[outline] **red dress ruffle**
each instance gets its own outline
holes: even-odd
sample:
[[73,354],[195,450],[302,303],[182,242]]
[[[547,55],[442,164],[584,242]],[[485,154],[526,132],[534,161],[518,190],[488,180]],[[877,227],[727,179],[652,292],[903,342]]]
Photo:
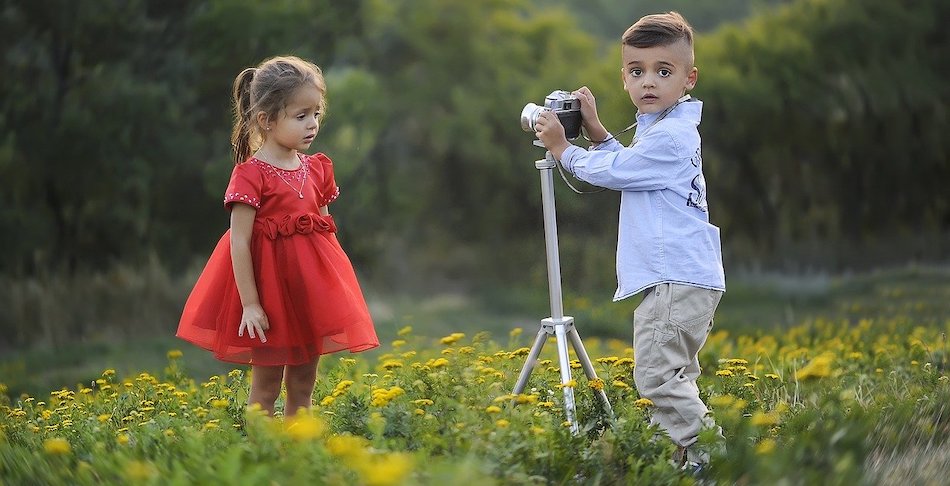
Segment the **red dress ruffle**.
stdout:
[[218,242],[185,305],[176,336],[213,352],[219,360],[236,363],[269,366],[303,364],[322,354],[345,350],[356,352],[371,349],[379,345],[372,321],[351,263],[336,239],[336,225],[331,215],[320,215],[320,208],[335,200],[340,192],[334,181],[331,159],[321,153],[311,156],[301,156],[301,167],[293,171],[285,171],[252,157],[234,168],[224,201],[227,208],[237,202],[258,208],[250,241],[255,278],[261,303],[270,326],[265,333],[268,342],[237,336],[243,309],[234,279],[230,250],[230,231],[226,232]]

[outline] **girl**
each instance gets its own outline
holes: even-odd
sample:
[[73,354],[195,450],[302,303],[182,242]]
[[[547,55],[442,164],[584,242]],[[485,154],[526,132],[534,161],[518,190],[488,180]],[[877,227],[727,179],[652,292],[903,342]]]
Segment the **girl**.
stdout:
[[326,109],[326,86],[320,68],[309,62],[291,56],[270,58],[255,68],[244,69],[235,79],[233,89],[235,120],[232,137],[235,164],[223,203],[230,212],[230,230],[220,239],[186,303],[176,336],[212,351],[222,361],[252,365],[249,405],[258,404],[271,415],[283,381],[286,387],[285,415],[310,408],[319,355],[346,349],[354,353],[379,346],[372,322],[351,264],[335,237],[336,225],[326,206],[338,197],[331,160],[321,152],[310,157],[300,152],[310,147],[318,131],[321,115]]

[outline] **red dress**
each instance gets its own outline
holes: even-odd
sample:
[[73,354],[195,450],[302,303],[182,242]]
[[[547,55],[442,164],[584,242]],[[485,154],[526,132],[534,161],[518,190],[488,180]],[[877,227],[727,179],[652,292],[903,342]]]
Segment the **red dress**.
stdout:
[[[255,279],[261,304],[271,326],[265,333],[267,343],[238,334],[243,309],[235,282],[230,253],[230,230],[219,240],[185,305],[176,336],[213,352],[219,360],[236,363],[270,366],[303,364],[322,354],[345,350],[356,352],[371,349],[379,345],[372,321],[351,263],[335,237],[336,227],[332,216],[320,214],[319,208],[335,200],[340,192],[334,180],[331,160],[322,153],[311,156],[301,155],[301,168],[289,172],[252,157],[234,167],[224,200],[226,208],[237,202],[251,205],[257,209],[250,244]],[[297,193],[302,186],[302,197]]]

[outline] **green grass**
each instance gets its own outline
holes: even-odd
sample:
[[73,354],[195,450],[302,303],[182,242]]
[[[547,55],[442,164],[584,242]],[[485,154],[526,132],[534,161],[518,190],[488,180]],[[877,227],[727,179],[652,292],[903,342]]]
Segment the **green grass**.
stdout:
[[[932,266],[882,270],[860,275],[795,277],[768,275],[730,277],[728,288],[717,312],[716,327],[734,333],[755,334],[779,329],[820,318],[856,321],[867,316],[880,320],[903,317],[923,325],[942,325],[950,316],[950,267]],[[5,351],[0,359],[0,382],[6,383],[12,395],[37,394],[94,380],[103,369],[112,368],[130,377],[140,372],[161,370],[168,350],[179,349],[185,353],[181,365],[196,377],[208,376],[232,369],[231,365],[217,362],[206,352],[173,337],[175,322],[158,332],[138,338],[97,339],[83,340],[55,349],[43,346]],[[496,288],[473,295],[452,294],[410,297],[369,298],[378,334],[383,344],[394,340],[398,330],[409,324],[420,334],[436,337],[456,332],[488,332],[495,336],[505,336],[512,328],[521,327],[527,335],[536,333],[540,319],[550,315],[547,289]],[[572,316],[583,339],[595,337],[631,340],[631,317],[639,298],[634,297],[619,303],[611,303],[611,289],[589,295],[577,295],[565,289],[564,313]],[[366,357],[373,358],[379,350],[370,352]]]
[[[0,484],[358,484],[382,486],[461,484],[693,484],[692,476],[669,465],[674,445],[648,423],[653,403],[638,396],[631,377],[637,359],[623,340],[588,339],[586,345],[600,380],[590,380],[576,368],[571,381],[563,384],[553,345],[545,347],[523,394],[510,395],[514,380],[524,364],[531,335],[496,335],[466,330],[444,338],[406,330],[375,354],[335,355],[325,360],[315,389],[313,410],[301,417],[270,420],[245,410],[250,376],[239,369],[205,379],[182,366],[193,352],[167,354],[153,374],[102,371],[94,384],[44,392],[33,397],[10,396],[0,385]],[[704,369],[697,386],[726,438],[726,448],[713,448],[710,478],[718,484],[941,484],[950,470],[946,459],[950,450],[950,345],[946,337],[950,322],[931,326],[907,314],[888,317],[866,314],[854,325],[825,316],[783,329],[763,330],[759,335],[713,331],[699,356]],[[575,387],[576,421],[565,423],[564,385]],[[605,391],[615,415],[606,416],[592,389]],[[878,284],[857,283],[858,294],[873,293]],[[79,364],[74,357],[45,357],[63,364]],[[715,428],[699,435],[703,445],[714,439]],[[890,295],[907,289],[906,282],[887,287]],[[162,341],[138,349],[161,353]],[[577,424],[580,434],[572,435],[568,426]]]

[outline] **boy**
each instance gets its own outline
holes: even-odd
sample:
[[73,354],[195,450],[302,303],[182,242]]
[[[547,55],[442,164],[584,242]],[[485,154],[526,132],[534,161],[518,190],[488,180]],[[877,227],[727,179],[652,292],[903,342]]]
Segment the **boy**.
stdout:
[[713,425],[695,382],[700,373],[698,354],[713,324],[713,316],[725,288],[718,228],[709,223],[698,126],[703,103],[685,94],[696,85],[698,70],[694,65],[692,28],[680,14],[671,13],[644,16],[629,28],[622,37],[622,82],[638,112],[636,135],[630,147],[622,147],[604,127],[598,117],[594,97],[586,86],[574,92],[580,101],[584,127],[593,143],[589,151],[569,143],[555,114],[545,111],[536,122],[536,134],[556,159],[577,178],[602,187],[622,191],[617,256],[618,288],[613,300],[617,301],[642,292],[644,297],[634,313],[635,384],[640,395],[653,401],[652,423],[658,424],[678,446],[674,461],[678,466],[698,468],[707,463],[710,456],[695,446],[701,428]]

